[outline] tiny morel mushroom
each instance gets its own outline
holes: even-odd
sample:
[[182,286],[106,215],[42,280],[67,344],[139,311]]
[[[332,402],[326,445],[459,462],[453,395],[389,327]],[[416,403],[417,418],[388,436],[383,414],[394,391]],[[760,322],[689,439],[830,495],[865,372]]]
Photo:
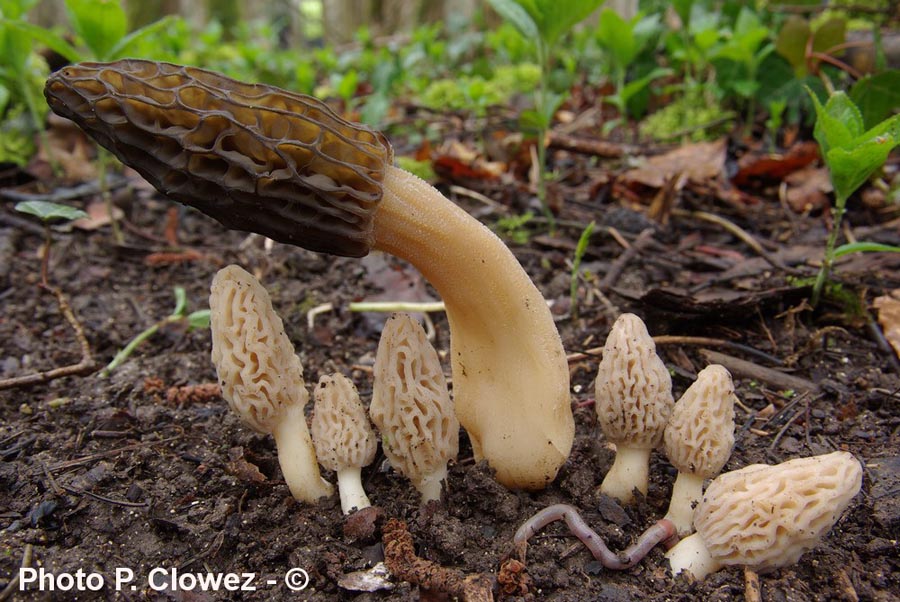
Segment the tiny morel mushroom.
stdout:
[[319,100],[261,84],[242,83],[205,70],[150,61],[129,59],[110,63],[83,63],[63,68],[49,78],[44,93],[53,111],[69,118],[170,198],[197,208],[231,228],[256,232],[279,241],[333,254],[360,257],[374,249],[391,253],[414,264],[437,290],[445,303],[451,334],[451,354],[456,411],[471,440],[476,459],[487,459],[500,482],[510,488],[541,489],[553,480],[572,449],[574,426],[569,393],[569,372],[562,343],[545,300],[511,252],[494,233],[422,180],[392,165],[392,148],[383,135],[341,119]]
[[655,345],[642,320],[634,314],[622,314],[614,323],[605,344],[595,383],[596,410],[601,428],[606,437],[617,446],[613,465],[601,484],[600,491],[627,503],[632,501],[634,488],[646,495],[649,482],[649,454],[661,441],[674,404],[670,374],[656,352]]
[[410,314],[398,313],[392,315],[385,324],[377,350],[374,371],[373,395],[369,410],[371,418],[381,432],[383,450],[393,467],[410,479],[422,495],[422,503],[440,499],[442,483],[447,477],[447,462],[457,456],[458,448],[459,426],[437,353],[428,341],[424,329]]
[[711,482],[694,514],[696,533],[682,540],[666,554],[674,574],[686,572],[701,580],[724,566],[741,565],[763,572],[794,564],[804,552],[815,546],[823,535],[828,532],[861,488],[862,468],[859,461],[848,452],[835,452],[828,454],[791,460],[777,465],[751,465],[739,470],[722,474]]
[[669,422],[664,431],[664,446],[668,458],[678,471],[668,511],[665,517],[673,522],[682,537],[692,531],[693,506],[701,499],[703,482],[718,475],[730,456],[734,442],[734,404],[736,399],[731,373],[722,365],[710,365],[699,373],[697,379],[676,402]]
[[253,276],[238,266],[230,265],[219,271],[213,280],[210,298],[210,325],[212,336],[212,359],[217,371],[223,397],[247,425],[258,432],[272,434],[275,438],[280,466],[286,482],[295,499],[310,503],[332,494],[332,486],[321,477],[304,412],[309,396],[303,378],[303,367],[284,331],[282,320],[274,311],[267,291]]
[[322,375],[314,391],[314,411],[311,426],[312,437],[319,463],[336,473],[343,514],[371,506],[370,502],[363,488],[361,478],[361,468],[368,465],[374,460],[377,449],[377,439],[354,384],[342,374],[336,373],[332,375]]

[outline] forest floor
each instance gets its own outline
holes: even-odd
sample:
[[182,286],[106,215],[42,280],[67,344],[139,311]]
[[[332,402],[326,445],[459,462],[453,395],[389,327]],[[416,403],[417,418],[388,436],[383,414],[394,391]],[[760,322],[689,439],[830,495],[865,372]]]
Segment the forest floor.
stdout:
[[[510,246],[550,304],[568,353],[576,436],[572,454],[548,489],[532,493],[507,491],[493,480],[488,466],[475,463],[464,432],[443,501],[420,508],[417,492],[379,458],[362,473],[371,501],[382,510],[370,534],[347,530],[336,496],[314,507],[295,503],[280,476],[273,440],[244,426],[217,393],[208,330],[188,331],[180,321],[161,329],[105,379],[96,372],[0,391],[0,591],[26,565],[55,574],[99,573],[106,583],[98,592],[10,591],[11,599],[236,600],[435,600],[441,597],[406,583],[369,577],[385,589],[361,593],[357,571],[368,571],[384,558],[379,533],[385,518],[406,520],[419,556],[464,572],[496,575],[518,527],[537,510],[554,503],[572,503],[616,551],[665,514],[675,473],[661,452],[653,452],[649,493],[634,505],[622,506],[596,491],[614,456],[599,429],[592,401],[598,354],[615,316],[628,310],[644,318],[652,335],[669,335],[657,348],[672,373],[676,399],[708,363],[723,363],[733,372],[738,397],[736,446],[725,470],[840,450],[850,451],[865,464],[863,488],[833,530],[795,565],[759,576],[763,600],[895,600],[900,598],[900,402],[900,375],[896,358],[880,337],[874,300],[900,288],[900,254],[853,255],[838,263],[835,276],[847,294],[842,305],[829,298],[813,311],[802,279],[815,275],[828,230],[821,202],[790,206],[779,177],[757,188],[725,176],[737,154],[733,145],[683,146],[680,167],[673,171],[660,150],[652,167],[635,172],[636,156],[600,159],[564,147],[565,140],[550,150],[560,181],[551,191],[560,202],[555,236],[537,218],[528,223],[532,236]],[[307,385],[336,370],[352,377],[366,403],[371,395],[371,368],[384,315],[351,313],[348,303],[361,300],[434,300],[437,295],[409,265],[375,253],[363,260],[328,257],[228,230],[192,209],[172,213],[173,204],[135,180],[114,195],[123,212],[125,244],[114,244],[108,227],[55,231],[48,279],[64,293],[87,338],[96,365],[102,366],[135,335],[172,312],[175,286],[187,290],[188,311],[204,308],[216,269],[235,262],[256,274],[269,291],[305,368]],[[40,287],[41,227],[12,210],[16,194],[41,192],[41,183],[9,179],[2,182],[0,217],[0,379],[14,378],[79,362],[80,346],[51,293]],[[541,600],[704,601],[743,599],[749,575],[735,566],[697,582],[671,577],[661,548],[630,571],[604,570],[560,522],[535,535],[526,553],[529,595]],[[438,186],[488,225],[530,209],[526,178],[457,170],[458,157],[440,162]],[[847,232],[861,239],[900,245],[897,209],[852,200]],[[188,592],[171,586],[172,573],[254,573],[255,592]],[[590,220],[598,222],[581,266],[578,319],[571,318],[569,299],[571,263],[578,238]],[[450,334],[444,314],[433,314],[437,348],[446,361]],[[292,593],[281,580],[291,567],[309,574],[307,589]],[[115,588],[116,568],[133,570],[134,580]],[[328,302],[332,308],[308,318],[310,310]],[[68,201],[84,208],[91,196]]]

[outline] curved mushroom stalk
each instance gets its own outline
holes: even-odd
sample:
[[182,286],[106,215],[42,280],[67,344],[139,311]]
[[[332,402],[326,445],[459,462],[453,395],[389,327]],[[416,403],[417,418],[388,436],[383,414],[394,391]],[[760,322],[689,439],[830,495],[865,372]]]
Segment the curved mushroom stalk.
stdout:
[[421,179],[398,168],[387,167],[384,180],[384,196],[375,218],[375,247],[410,261],[435,286],[444,301],[450,327],[454,401],[459,422],[468,432],[477,461],[486,457],[500,482],[512,488],[541,489],[551,482],[571,450],[574,428],[568,388],[569,378],[564,349],[546,302],[513,255],[496,235]]
[[231,228],[252,231],[286,243],[333,254],[361,257],[374,247],[404,258],[420,269],[444,299],[450,320],[454,395],[460,422],[470,434],[477,459],[487,459],[499,481],[511,488],[540,489],[553,479],[569,454],[575,432],[568,391],[569,376],[562,344],[544,299],[507,247],[490,231],[422,180],[391,166],[392,150],[384,136],[363,126],[343,121],[319,100],[260,84],[245,84],[206,70],[132,59],[109,63],[85,63],[64,68],[49,78],[44,92],[52,109],[75,122],[170,198],[197,208]]

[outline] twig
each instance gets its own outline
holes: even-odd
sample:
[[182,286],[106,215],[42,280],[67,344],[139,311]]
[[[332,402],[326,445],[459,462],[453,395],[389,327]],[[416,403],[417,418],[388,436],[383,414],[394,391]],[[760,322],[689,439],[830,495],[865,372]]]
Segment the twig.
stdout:
[[326,303],[318,305],[309,310],[306,315],[308,330],[312,331],[314,329],[315,319],[318,315],[332,311],[335,308],[331,302],[326,302]]
[[749,233],[733,222],[721,216],[711,213],[703,211],[687,211],[678,209],[674,209],[672,214],[680,216],[687,216],[719,225],[746,244],[755,252],[767,262],[774,267],[789,273],[794,274],[800,273],[800,270],[786,265],[779,259],[764,249],[759,241]]
[[118,500],[105,496],[81,489],[69,486],[64,486],[65,491],[75,495],[82,495],[96,500],[114,505],[133,508],[141,508],[149,506],[149,502],[134,502]]
[[71,460],[57,463],[49,466],[48,471],[55,472],[79,466],[104,458],[116,455],[126,451],[130,451],[159,444],[167,443],[178,440],[180,437],[171,437],[169,438],[133,444],[124,446],[110,450],[99,452]]
[[80,376],[89,374],[94,371],[95,366],[90,348],[82,326],[75,316],[66,298],[61,289],[47,285],[45,288],[55,295],[60,311],[73,329],[81,350],[82,358],[78,363],[28,375],[0,380],[0,390],[41,383],[67,376]]
[[567,504],[555,504],[543,509],[527,520],[516,532],[513,542],[516,549],[524,549],[528,539],[547,524],[559,520],[565,520],[570,532],[578,538],[604,567],[614,570],[624,570],[632,567],[645,557],[653,547],[662,542],[673,543],[677,538],[677,532],[673,523],[666,519],[662,519],[643,532],[636,542],[618,554],[612,552],[602,539],[600,535],[588,526],[575,507]]
[[641,231],[634,241],[625,250],[612,264],[604,277],[597,287],[602,291],[607,291],[615,285],[625,268],[649,243],[652,239],[654,232],[653,228],[648,228]]
[[744,567],[745,589],[745,602],[761,602],[761,590],[758,574],[748,567]]
[[791,375],[744,360],[711,350],[704,349],[699,352],[708,362],[723,365],[735,376],[749,378],[768,383],[781,390],[813,391],[818,389],[818,385],[810,380]]
[[417,313],[440,312],[445,311],[445,306],[443,302],[410,302],[388,301],[383,302],[375,301],[367,302],[354,302],[349,304],[350,311],[355,312],[410,312]]
[[[19,587],[19,577],[21,570],[16,572],[16,573],[0,594],[0,602],[4,601],[10,598],[14,592],[18,591]],[[31,564],[33,553],[33,544],[26,544],[24,549],[22,562],[19,569],[29,568]]]
[[405,522],[395,519],[389,519],[382,529],[382,535],[385,563],[392,574],[399,579],[410,582],[424,589],[445,593],[452,597],[457,597],[468,602],[485,602],[494,600],[489,577],[479,573],[467,576],[460,571],[443,567],[434,562],[423,559],[416,556],[412,537],[408,530]]
[[[777,365],[783,365],[782,361],[776,357],[755,348],[731,341],[709,337],[669,335],[658,335],[653,338],[654,343],[659,346],[668,345],[698,345],[727,348],[754,356]],[[580,352],[572,353],[566,356],[569,362],[577,361],[602,354],[603,347],[596,347]]]

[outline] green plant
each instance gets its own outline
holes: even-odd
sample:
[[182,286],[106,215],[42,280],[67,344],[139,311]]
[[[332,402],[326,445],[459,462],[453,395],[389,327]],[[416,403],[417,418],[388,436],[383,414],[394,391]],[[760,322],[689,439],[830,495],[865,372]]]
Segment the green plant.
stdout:
[[606,52],[608,66],[615,86],[615,93],[607,99],[617,108],[622,116],[627,115],[631,99],[642,92],[655,80],[671,73],[670,69],[658,67],[635,79],[626,83],[626,79],[629,69],[647,45],[657,34],[661,27],[659,14],[647,15],[639,14],[630,20],[625,20],[613,9],[605,8],[601,11],[595,36],[597,42]]
[[900,247],[869,242],[856,242],[836,246],[848,199],[871,175],[885,163],[889,154],[900,142],[900,115],[893,116],[866,130],[861,112],[846,93],[840,92],[831,95],[824,106],[814,92],[808,90],[816,110],[816,121],[814,135],[820,147],[821,154],[829,170],[835,196],[835,204],[832,210],[831,231],[827,240],[823,262],[814,284],[811,300],[813,307],[818,304],[824,287],[829,280],[834,262],[837,258],[850,253],[872,251],[887,251],[900,252]]
[[136,336],[122,349],[117,353],[113,359],[100,373],[100,377],[107,377],[132,354],[137,347],[165,326],[176,323],[185,323],[188,331],[209,327],[210,319],[210,309],[193,311],[189,315],[186,310],[187,306],[186,293],[184,287],[176,286],[174,290],[175,306],[171,314],[147,328]]
[[546,199],[546,135],[550,128],[554,114],[565,97],[550,90],[551,70],[554,51],[561,38],[602,4],[603,0],[489,0],[490,5],[505,19],[514,25],[526,40],[530,40],[541,69],[541,77],[535,97],[535,109],[523,114],[523,123],[534,127],[538,134],[538,184],[537,191],[543,212],[548,221],[551,231],[555,231],[555,219]]
[[17,386],[23,386],[47,381],[66,376],[89,374],[95,368],[89,344],[79,321],[76,317],[61,289],[50,284],[49,277],[50,256],[53,243],[53,235],[50,223],[57,220],[74,220],[88,216],[85,212],[66,205],[43,201],[25,201],[15,205],[15,211],[38,218],[44,225],[44,239],[41,256],[40,279],[40,286],[53,294],[57,301],[60,312],[73,329],[81,350],[82,358],[77,363],[37,373],[0,380],[0,390]]
[[25,164],[34,152],[33,136],[37,131],[43,137],[43,121],[47,111],[46,105],[39,100],[48,69],[45,61],[33,51],[30,36],[17,27],[24,23],[27,13],[35,4],[37,0],[0,0],[0,56],[4,57],[0,63],[0,119],[2,126],[0,145],[0,162],[9,161],[21,165]]
[[533,212],[527,210],[524,214],[502,217],[496,221],[495,229],[501,237],[516,244],[527,244],[531,235],[528,224],[534,217]]
[[570,280],[570,310],[572,318],[576,319],[578,315],[577,290],[578,278],[581,264],[592,234],[596,226],[595,221],[591,221],[582,232],[577,243],[573,259]]

